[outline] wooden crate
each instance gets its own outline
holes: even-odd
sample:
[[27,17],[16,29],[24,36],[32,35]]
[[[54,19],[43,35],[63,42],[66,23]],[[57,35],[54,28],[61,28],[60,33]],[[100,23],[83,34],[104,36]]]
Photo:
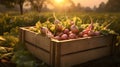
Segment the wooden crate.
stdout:
[[111,55],[113,43],[114,43],[113,40],[115,38],[114,35],[102,36],[89,37],[76,39],[67,40],[59,41],[52,39],[49,38],[45,36],[39,35],[34,32],[28,30],[27,27],[21,27],[20,30],[20,39],[26,46],[29,51],[34,55],[48,64],[53,67],[71,67],[73,65],[84,63],[89,61],[104,57],[105,56]]

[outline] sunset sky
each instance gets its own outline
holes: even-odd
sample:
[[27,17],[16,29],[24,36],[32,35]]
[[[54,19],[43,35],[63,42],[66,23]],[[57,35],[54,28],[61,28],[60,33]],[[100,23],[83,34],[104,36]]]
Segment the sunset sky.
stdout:
[[[107,3],[109,1],[107,0],[72,0],[77,6],[77,3],[80,3],[82,7],[91,7],[92,8],[96,5],[97,8],[101,2],[103,2]],[[63,4],[61,4],[61,2],[60,1],[66,2],[64,1],[66,0],[55,0],[56,2],[56,6],[62,5],[63,6]],[[48,4],[48,8],[51,9],[55,8],[54,7]],[[28,7],[23,6],[26,8],[31,8],[27,6]]]
[[101,2],[105,2],[105,3],[109,0],[73,0],[75,4],[76,3],[80,3],[82,6],[87,7],[88,6],[92,8],[93,8],[95,4],[97,7],[98,7]]
[[[88,7],[92,8],[96,5],[97,8],[101,2],[103,2],[107,3],[109,1],[107,0],[72,0],[77,6],[77,3],[80,3],[82,7]],[[63,4],[60,3],[60,1],[66,1],[64,0],[55,0],[56,2],[57,7],[58,6]],[[48,8],[52,9],[55,8],[50,5],[48,5]]]

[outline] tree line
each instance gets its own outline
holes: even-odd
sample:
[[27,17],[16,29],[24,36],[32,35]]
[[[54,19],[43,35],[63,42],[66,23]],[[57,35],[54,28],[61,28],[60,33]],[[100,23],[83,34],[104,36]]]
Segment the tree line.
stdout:
[[[86,12],[90,11],[103,12],[120,12],[120,8],[119,10],[120,6],[119,2],[120,4],[120,0],[108,0],[108,2],[107,3],[101,2],[101,5],[100,3],[99,7],[94,6],[94,8],[92,9],[89,7],[82,7],[82,6],[79,2],[76,6],[75,3],[71,0],[66,0],[67,3],[70,3],[71,6],[69,7],[65,7],[64,10],[69,11],[88,11]],[[5,7],[11,8],[16,7],[14,6],[19,5],[20,13],[23,14],[23,5],[26,1],[30,2],[31,5],[36,11],[41,12],[41,11],[43,7],[43,5],[47,3],[48,4],[50,4],[54,6],[53,0],[0,0],[0,4],[7,6]]]
[[103,1],[96,10],[96,11],[101,12],[120,12],[120,0],[107,0],[109,1],[105,4]]

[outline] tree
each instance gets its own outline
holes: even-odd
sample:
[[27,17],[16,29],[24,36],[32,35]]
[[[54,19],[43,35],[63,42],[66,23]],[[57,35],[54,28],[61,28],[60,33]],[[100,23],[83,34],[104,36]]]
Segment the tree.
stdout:
[[109,0],[106,6],[107,11],[114,12],[120,12],[120,0]]
[[23,2],[24,4],[25,0],[0,0],[0,4],[2,4],[6,6],[7,7],[14,7],[17,3],[19,5],[20,9],[20,13],[23,14]]
[[97,9],[97,8],[94,4],[93,11],[96,11]]
[[102,12],[106,11],[105,10],[105,6],[107,5],[103,2],[101,2],[97,10],[97,11]]
[[0,4],[7,6],[5,7],[12,8],[15,4],[15,0],[0,0]]
[[79,2],[77,5],[78,8],[81,8],[81,4]]
[[[76,11],[76,4],[72,1],[74,0],[67,0],[67,3],[71,4],[70,5],[69,10],[68,8],[69,13],[71,11]],[[78,8],[80,5],[79,3],[79,5]]]
[[41,10],[43,6],[43,5],[46,0],[28,0],[30,1],[32,6],[33,6],[33,8],[39,12],[41,12]]
[[83,9],[87,12],[92,12],[92,9],[90,7],[86,7]]
[[23,14],[23,3],[26,1],[24,0],[17,0],[19,1],[16,0],[19,5],[20,9],[20,13]]
[[76,7],[78,8],[76,9],[81,9],[81,4],[79,2]]

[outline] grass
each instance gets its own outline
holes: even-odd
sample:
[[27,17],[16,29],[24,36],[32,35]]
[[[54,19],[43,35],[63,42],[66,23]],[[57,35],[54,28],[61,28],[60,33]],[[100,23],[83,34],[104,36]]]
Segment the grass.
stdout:
[[[15,12],[11,11],[11,12],[4,13],[0,13],[0,31],[3,30],[3,34],[4,33],[8,32],[6,33],[11,35],[10,36],[15,36],[16,38],[16,34],[18,37],[19,30],[18,32],[18,27],[22,26],[26,26],[35,25],[36,22],[40,20],[41,22],[45,22],[49,17],[52,17],[54,12],[44,12],[40,13],[36,12],[30,12],[23,14],[25,15],[20,15],[19,12]],[[88,12],[70,12],[72,13],[66,12],[67,13],[63,12],[62,13],[56,12],[57,19],[58,18],[65,16],[71,17],[72,16],[78,16],[82,19],[84,20],[82,21],[89,23],[89,17],[87,16],[91,16],[92,17],[94,22],[96,22],[96,21],[101,23],[102,24],[104,22],[110,22],[114,20],[114,24],[113,22],[111,26],[110,24],[110,28],[114,30],[118,33],[120,34],[120,13],[104,13]],[[18,53],[17,56],[18,57],[20,57],[20,58],[16,59],[17,61],[21,61],[24,63],[23,59],[21,59],[21,58],[20,56],[24,56],[21,54],[25,54],[23,52],[19,54],[21,55],[18,56]],[[87,67],[90,66],[90,63],[92,62],[90,62],[86,63],[79,66]],[[9,44],[13,42],[13,41],[10,40],[13,39],[13,37],[10,38],[12,39],[8,38],[8,42],[7,40],[6,43]],[[0,36],[0,40],[4,40],[4,38],[2,37],[4,34]],[[41,62],[41,66],[45,67],[43,63],[44,62]],[[26,55],[25,58],[29,56],[27,55]],[[96,63],[92,63],[93,65]],[[4,30],[2,28],[3,26]],[[20,44],[19,48],[21,46]],[[108,59],[111,60],[111,58]],[[6,37],[8,37],[7,35]],[[88,66],[86,66],[87,64]],[[19,63],[18,64],[19,66]]]

